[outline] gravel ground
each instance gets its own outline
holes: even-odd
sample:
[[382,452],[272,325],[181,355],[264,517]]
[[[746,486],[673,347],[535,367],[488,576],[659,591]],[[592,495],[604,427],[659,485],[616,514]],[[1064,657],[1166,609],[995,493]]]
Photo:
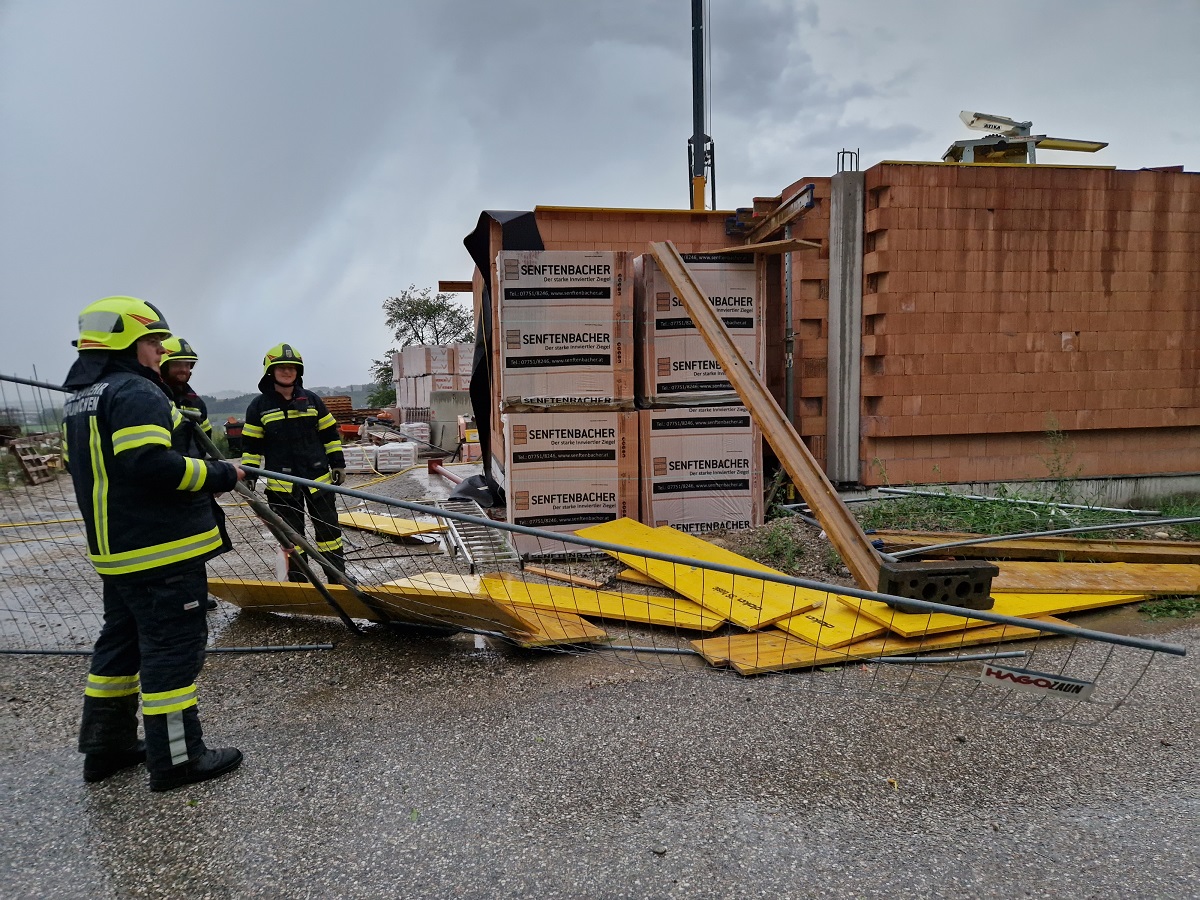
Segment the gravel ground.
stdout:
[[[0,657],[0,897],[372,898],[377,897],[771,898],[812,897],[1183,897],[1200,895],[1200,769],[1197,765],[1200,621],[1150,621],[1128,609],[1091,614],[1078,624],[1184,644],[1193,655],[1183,660],[1159,658],[1127,703],[1094,727],[1073,727],[1000,714],[995,697],[961,682],[900,667],[845,667],[834,672],[744,679],[686,657],[524,652],[469,635],[438,637],[374,628],[355,638],[335,623],[222,610],[212,617],[215,643],[225,646],[335,643],[333,651],[211,656],[199,684],[210,746],[240,746],[247,762],[232,776],[166,794],[150,794],[140,766],[99,785],[84,785],[74,745],[86,657]],[[798,576],[850,584],[829,544],[799,521],[716,540]],[[373,561],[365,538],[355,536],[360,577],[462,570],[460,563],[406,549],[407,559]],[[242,549],[221,564],[270,570],[270,544],[255,521],[233,519]],[[367,488],[403,499],[446,495],[445,480],[415,472]],[[617,563],[602,558],[554,565],[599,580],[615,575]],[[1107,667],[1104,677],[1127,686],[1136,674],[1137,656]],[[616,638],[645,644],[637,629],[611,628]],[[1070,645],[1041,642],[1037,652],[1062,656]],[[886,687],[910,688],[902,701],[881,696]]]
[[[199,682],[210,744],[232,743],[247,752],[243,769],[219,780],[166,794],[150,794],[140,767],[91,787],[80,780],[80,758],[73,748],[85,658],[0,657],[0,894],[6,897],[629,897],[973,896],[978,897],[1186,897],[1200,893],[1197,667],[1194,656],[1154,667],[1131,703],[1094,728],[1040,725],[946,696],[939,705],[828,698],[802,689],[804,679],[786,676],[744,679],[668,657],[538,654],[493,647],[468,635],[439,639],[384,632],[353,639],[334,624],[242,614],[223,637],[225,644],[337,642],[333,652],[212,656]],[[1159,636],[1197,650],[1200,625],[1187,623]]]

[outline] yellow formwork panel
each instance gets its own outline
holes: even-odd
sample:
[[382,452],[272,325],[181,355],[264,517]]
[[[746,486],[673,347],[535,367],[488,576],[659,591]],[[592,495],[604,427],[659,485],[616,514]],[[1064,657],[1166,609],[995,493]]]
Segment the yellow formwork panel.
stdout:
[[[838,649],[819,648],[775,629],[760,632],[692,641],[690,645],[714,666],[732,665],[742,675],[750,675],[836,664],[865,658],[906,655],[1036,637],[1040,633],[1034,628],[1016,626],[990,625],[970,631],[908,639],[891,635],[860,641]],[[1040,621],[1061,622],[1051,617],[1041,617]]]
[[482,588],[480,576],[435,572],[427,572],[411,577],[385,582],[384,587],[395,587],[410,596],[433,600],[446,599],[488,599],[487,592]]
[[[243,609],[314,616],[336,616],[337,614],[314,586],[308,583],[216,578],[208,578],[208,593]],[[352,618],[381,621],[381,617],[367,607],[348,589],[339,585],[328,585],[327,589],[338,605]]]
[[856,610],[834,600],[829,594],[823,606],[777,622],[774,626],[792,635],[822,648],[831,649],[879,636],[887,631],[886,627],[862,615]]
[[603,643],[611,640],[604,630],[571,613],[527,607],[522,609],[507,603],[497,603],[504,611],[523,622],[521,631],[504,631],[505,636],[523,647],[532,648],[589,643]]
[[992,591],[1099,594],[1104,593],[1127,594],[1140,593],[1158,595],[1200,595],[1200,565],[1136,563],[1013,562],[1001,561],[996,563],[1000,570],[998,577],[992,580]]
[[[1148,594],[1081,594],[1001,593],[993,592],[994,606],[989,612],[1022,618],[1033,618],[1141,601],[1148,598]],[[960,631],[964,629],[976,629],[992,624],[981,620],[944,613],[907,613],[892,609],[885,602],[840,596],[838,601],[867,618],[906,638]]]
[[[627,566],[641,572],[714,613],[748,629],[756,629],[818,606],[825,596],[821,592],[647,558],[634,553],[612,554]],[[635,551],[640,548],[774,574],[781,573],[727,550],[667,527],[653,528],[626,518],[579,529],[576,535],[630,547]]]
[[396,580],[370,589],[371,595],[392,597],[423,613],[427,620],[445,621],[464,627],[505,632],[524,631],[528,624],[523,618],[512,615],[507,606],[493,602],[481,585],[479,577],[435,572],[428,572],[408,578]]
[[364,513],[339,513],[338,520],[340,525],[396,537],[409,537],[421,534],[441,532],[446,531],[446,525],[433,522],[420,522],[407,518]]
[[711,632],[726,621],[720,617],[712,615],[699,605],[683,598],[674,599],[645,595],[599,591],[577,587],[532,583],[513,577],[484,576],[481,582],[490,599],[522,607],[531,607],[569,612],[579,615],[622,620],[667,627]]

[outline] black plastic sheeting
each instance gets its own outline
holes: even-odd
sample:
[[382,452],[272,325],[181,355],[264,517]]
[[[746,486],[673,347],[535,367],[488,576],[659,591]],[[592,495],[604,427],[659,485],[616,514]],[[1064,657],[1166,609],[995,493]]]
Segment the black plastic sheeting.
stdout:
[[497,506],[504,504],[503,493],[492,470],[491,412],[493,392],[491,364],[492,354],[492,321],[491,284],[488,276],[492,264],[490,240],[491,222],[498,222],[502,227],[501,250],[545,250],[533,211],[500,211],[486,210],[481,213],[476,227],[463,242],[483,279],[482,320],[477,327],[469,394],[483,458],[483,478],[495,501],[492,505]]

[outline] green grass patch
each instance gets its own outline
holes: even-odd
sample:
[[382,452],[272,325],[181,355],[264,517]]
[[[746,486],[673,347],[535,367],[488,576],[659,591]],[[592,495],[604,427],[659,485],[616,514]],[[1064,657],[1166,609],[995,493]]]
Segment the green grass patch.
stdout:
[[792,517],[786,517],[773,520],[755,532],[752,544],[740,552],[763,564],[788,574],[798,574],[805,557],[805,549],[800,537],[804,529],[810,528],[802,520]]
[[[1180,494],[1164,498],[1154,505],[1162,512],[1164,518],[1175,518],[1200,517],[1200,495],[1192,494]],[[1173,530],[1177,529],[1192,539],[1200,539],[1200,522],[1168,526]]]
[[993,495],[997,500],[971,500],[948,491],[932,496],[904,496],[875,503],[856,511],[865,528],[967,532],[985,535],[1000,535],[1049,530],[1112,522],[1117,514],[1087,509],[1072,509],[1018,502],[1024,500],[1047,502],[1069,502],[1053,496],[1062,489],[1056,485],[1054,490],[1031,489],[1024,492],[1000,486]]
[[1175,618],[1186,618],[1200,614],[1200,597],[1165,597],[1145,602],[1139,606],[1139,612],[1152,619]]

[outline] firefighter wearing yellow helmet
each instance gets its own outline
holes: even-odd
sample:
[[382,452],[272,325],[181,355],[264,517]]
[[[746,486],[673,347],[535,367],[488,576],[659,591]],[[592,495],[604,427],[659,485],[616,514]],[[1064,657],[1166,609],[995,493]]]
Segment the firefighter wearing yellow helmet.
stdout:
[[[165,353],[159,368],[161,378],[177,408],[194,417],[192,421],[211,439],[212,427],[208,417],[206,404],[189,384],[195,366],[198,362],[198,354],[186,339],[173,335],[162,342]],[[208,455],[198,442],[194,439],[187,455],[205,459]]]
[[[342,484],[345,476],[345,462],[337,423],[319,396],[303,387],[304,361],[298,350],[292,344],[280,343],[268,350],[263,361],[263,375],[258,385],[260,393],[248,406],[242,433],[243,450],[242,463],[323,483]],[[308,488],[268,477],[265,487],[269,504],[297,533],[304,534],[304,510],[306,505],[312,519],[316,548],[344,573],[345,567],[342,534],[338,524],[334,493],[316,488]],[[289,556],[288,580],[299,581],[306,580]]]
[[[197,709],[196,678],[202,665],[206,638],[207,560],[229,548],[229,541],[214,514],[211,495],[230,490],[244,475],[237,465],[188,457],[192,428],[164,394],[158,371],[171,330],[157,308],[137,298],[116,295],[88,305],[79,316],[78,358],[63,384],[75,392],[64,405],[65,456],[84,523],[89,558],[103,581],[104,623],[94,648],[85,693],[78,749],[85,754],[83,779],[93,783],[146,760],[152,791],[168,790],[218,776],[237,767],[243,757],[236,748],[208,749],[204,742]],[[137,739],[137,713],[140,693],[145,741]]]

